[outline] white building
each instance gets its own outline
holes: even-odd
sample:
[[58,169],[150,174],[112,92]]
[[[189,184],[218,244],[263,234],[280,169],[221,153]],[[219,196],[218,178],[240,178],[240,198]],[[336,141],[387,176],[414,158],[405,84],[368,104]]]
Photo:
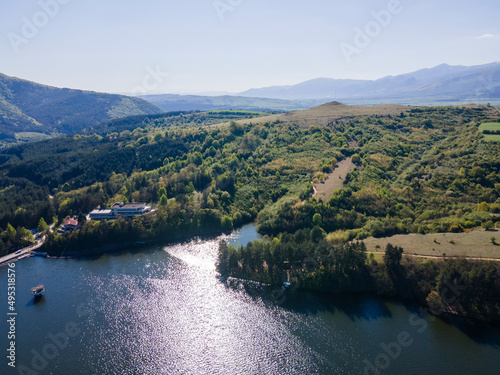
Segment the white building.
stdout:
[[146,205],[145,203],[126,203],[128,204],[123,203],[115,203],[111,208],[111,214],[116,217],[117,216],[127,217],[140,216],[144,215],[146,213],[151,211],[151,207]]
[[89,213],[89,218],[93,220],[113,219],[112,215],[111,214],[111,210],[109,209],[96,209]]
[[114,219],[118,217],[127,217],[142,216],[151,211],[151,207],[146,205],[145,203],[116,203],[109,209],[95,209],[89,214],[89,218],[93,220]]

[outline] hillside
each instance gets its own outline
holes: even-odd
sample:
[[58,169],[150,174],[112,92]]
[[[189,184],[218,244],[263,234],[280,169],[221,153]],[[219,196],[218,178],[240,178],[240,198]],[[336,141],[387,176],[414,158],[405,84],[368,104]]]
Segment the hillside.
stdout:
[[150,103],[139,98],[69,89],[52,87],[0,74],[0,143],[16,142],[16,138],[23,137],[27,132],[31,137],[56,134],[72,134],[91,126],[117,118],[135,115],[160,113],[164,111]]
[[390,104],[370,106],[354,106],[336,102],[329,102],[307,110],[299,111],[293,111],[285,113],[277,114],[251,119],[244,119],[236,121],[240,124],[262,124],[268,122],[280,122],[286,124],[291,124],[296,125],[302,128],[307,128],[311,125],[323,127],[331,126],[336,121],[351,118],[358,116],[388,116],[392,115],[396,116],[410,111],[412,107],[400,105],[394,105]]
[[[384,265],[368,258],[361,240],[410,233],[463,233],[481,227],[488,229],[498,226],[500,217],[500,143],[490,139],[481,131],[481,124],[500,123],[498,108],[488,106],[430,107],[377,106],[372,107],[354,107],[335,102],[304,111],[261,117],[262,113],[229,111],[136,116],[108,122],[95,132],[63,136],[40,142],[9,147],[0,151],[0,254],[12,253],[33,239],[28,228],[60,225],[67,217],[78,217],[82,228],[62,234],[49,233],[43,250],[58,256],[71,249],[72,254],[85,254],[88,249],[104,249],[108,246],[153,241],[164,243],[226,232],[249,222],[257,222],[259,233],[269,236],[270,241],[257,241],[237,250],[220,244],[218,271],[227,275],[281,285],[281,276],[306,260],[312,260],[304,273],[303,287],[331,292],[348,291],[373,291],[386,295],[399,295],[425,303],[439,291],[438,287],[445,274],[459,275],[465,281],[475,276],[473,285],[485,285],[484,290],[498,292],[498,265],[446,261],[438,264],[401,262],[402,249],[388,246]],[[109,207],[116,202],[146,202],[155,208],[154,214],[130,219],[87,221],[85,214],[97,207]],[[461,294],[461,314],[483,320],[499,320],[498,296],[476,299],[478,287]],[[324,187],[326,195],[314,197],[314,187],[329,177],[341,176],[342,183]],[[496,252],[496,238],[481,244]],[[342,171],[344,160],[356,166],[351,172]],[[455,239],[454,249],[458,250],[463,241]]]
[[[55,214],[62,217],[88,211],[98,205],[107,205],[117,200],[159,202],[158,188],[165,187],[167,196],[197,211],[201,202],[221,215],[246,218],[235,219],[235,223],[258,217],[261,231],[275,234],[309,225],[314,210],[322,214],[325,231],[350,230],[342,235],[352,238],[401,232],[461,230],[479,225],[491,217],[476,210],[482,201],[497,211],[500,184],[498,142],[488,141],[480,131],[480,123],[498,122],[500,116],[495,107],[479,106],[416,108],[393,106],[353,107],[337,103],[330,103],[309,110],[264,117],[254,112],[235,112],[175,113],[152,116],[140,116],[112,121],[99,127],[97,134],[67,136],[36,143],[7,148],[0,152],[0,225],[34,226],[42,215],[49,222]],[[328,202],[314,203],[307,200],[313,193],[312,182],[316,183],[327,177],[335,163],[350,157],[363,170],[350,173],[344,180],[344,189],[336,190]],[[305,205],[283,205],[298,199],[305,200]]]
[[222,96],[177,95],[173,94],[164,94],[162,95],[153,95],[139,96],[142,98],[167,111],[188,111],[197,110],[201,111],[224,110],[240,110],[263,111],[282,111],[308,109],[325,102],[321,100],[309,100],[295,101],[276,99],[246,97],[226,95]]
[[375,80],[342,80],[326,78],[316,79],[289,86],[278,86],[249,90],[241,93],[242,96],[294,100],[318,100],[329,98],[352,104],[366,104],[371,102],[405,104],[456,102],[483,103],[489,101],[496,103],[500,101],[500,62],[476,66],[452,66],[443,64],[430,69],[424,69],[411,73],[395,76],[390,76]]

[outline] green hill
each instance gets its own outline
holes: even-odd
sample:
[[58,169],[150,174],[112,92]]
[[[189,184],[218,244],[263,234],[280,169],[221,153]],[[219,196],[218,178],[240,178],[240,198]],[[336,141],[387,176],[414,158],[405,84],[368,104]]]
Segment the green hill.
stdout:
[[57,134],[71,134],[81,131],[86,128],[107,121],[118,118],[135,115],[163,113],[162,109],[144,100],[125,96],[46,86],[25,80],[0,74],[0,144],[15,143],[18,133],[37,133],[41,136]]

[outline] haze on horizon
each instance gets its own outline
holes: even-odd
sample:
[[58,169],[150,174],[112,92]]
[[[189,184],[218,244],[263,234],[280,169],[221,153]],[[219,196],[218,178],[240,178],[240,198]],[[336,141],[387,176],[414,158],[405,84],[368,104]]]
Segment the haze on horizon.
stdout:
[[55,86],[115,93],[130,93],[140,88],[149,94],[166,93],[240,92],[251,88],[292,84],[319,77],[346,79],[376,79],[384,76],[401,74],[446,63],[452,65],[478,65],[500,60],[500,25],[498,21],[500,2],[491,0],[476,3],[469,1],[394,0],[376,1],[359,0],[348,2],[277,0],[271,3],[261,0],[200,0],[178,1],[171,0],[117,1],[40,0],[29,2],[1,2],[0,9],[2,16],[0,46],[0,73]]

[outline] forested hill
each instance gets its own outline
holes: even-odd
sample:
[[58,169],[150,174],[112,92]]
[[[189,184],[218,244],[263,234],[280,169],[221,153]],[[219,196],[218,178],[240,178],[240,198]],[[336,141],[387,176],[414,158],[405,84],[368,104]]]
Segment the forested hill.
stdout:
[[21,139],[35,138],[53,134],[73,134],[91,126],[114,119],[134,115],[163,113],[162,109],[142,99],[124,96],[63,88],[56,88],[9,76],[0,74],[0,143],[9,143]]
[[[158,209],[155,216],[124,223],[91,222],[66,237],[55,236],[48,246],[52,251],[68,247],[75,250],[123,239],[124,225],[131,241],[141,241],[153,239],[174,240],[173,236],[191,236],[241,225],[257,219],[260,232],[275,236],[311,228],[320,223],[322,233],[334,242],[407,233],[460,232],[484,225],[490,227],[500,220],[500,143],[495,129],[500,125],[498,108],[485,106],[445,107],[350,107],[335,102],[311,110],[263,117],[263,113],[234,111],[195,113],[173,113],[160,116],[139,116],[113,121],[99,127],[100,132],[61,137],[33,144],[17,145],[0,151],[0,247],[0,252],[12,251],[19,242],[12,229],[34,228],[42,217],[48,224],[86,213],[98,206],[108,207],[115,202],[148,202]],[[359,167],[341,179],[344,186],[325,201],[312,197],[313,185],[325,180],[339,162],[349,157]]]

